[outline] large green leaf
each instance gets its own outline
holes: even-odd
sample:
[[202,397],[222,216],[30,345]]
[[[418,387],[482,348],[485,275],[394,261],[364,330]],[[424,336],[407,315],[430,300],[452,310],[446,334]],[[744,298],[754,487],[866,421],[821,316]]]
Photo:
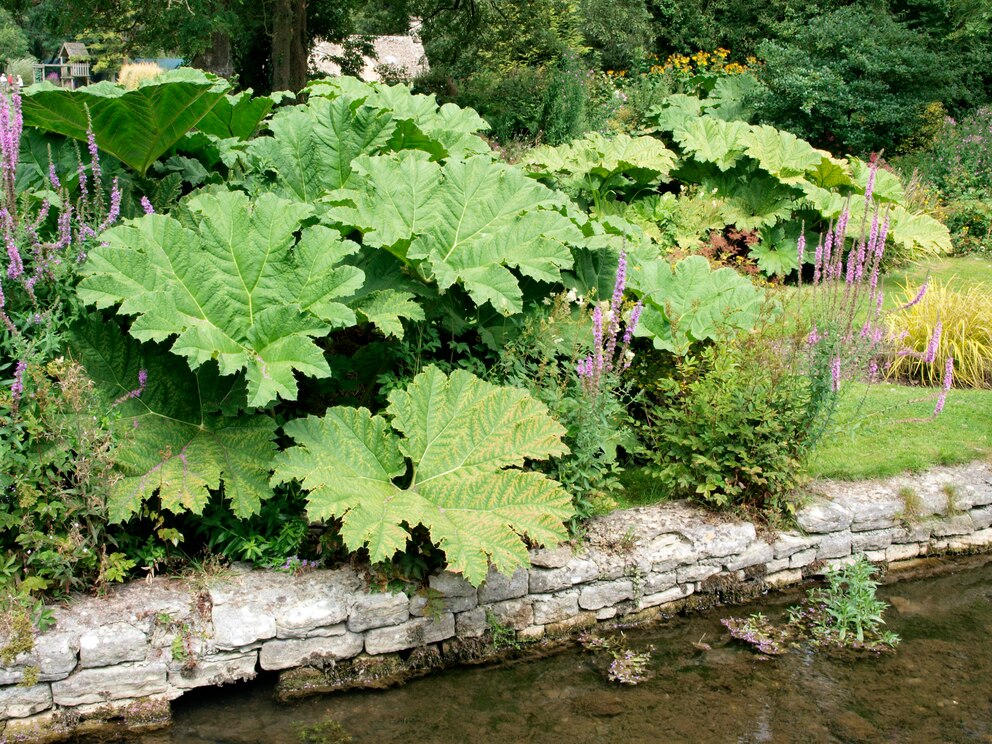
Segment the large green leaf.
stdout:
[[822,153],[814,148],[807,142],[789,133],[767,125],[751,126],[746,154],[756,160],[763,169],[785,183],[796,183],[803,180],[807,171],[820,165],[822,161]]
[[566,431],[548,415],[546,408],[520,389],[491,385],[462,370],[449,376],[431,366],[402,391],[393,391],[385,416],[372,416],[366,408],[330,408],[321,419],[314,416],[289,422],[284,431],[297,443],[276,458],[274,484],[297,480],[309,494],[308,512],[312,518],[341,518],[342,536],[351,550],[367,547],[372,561],[387,560],[404,547],[409,534],[403,525],[425,525],[436,543],[445,551],[448,567],[477,586],[485,579],[490,563],[506,574],[528,562],[528,552],[520,536],[551,546],[567,537],[562,523],[573,514],[570,499],[559,484],[540,473],[520,471],[526,460],[538,460],[568,452],[560,440]]
[[441,291],[460,283],[478,306],[488,302],[505,315],[522,311],[522,293],[512,269],[539,281],[560,282],[560,270],[572,265],[568,244],[582,241],[582,233],[571,220],[561,214],[562,196],[529,179],[516,169],[480,156],[438,164],[417,151],[356,160],[353,187],[328,197],[337,204],[329,213],[334,220],[362,231],[364,245],[384,248],[415,267],[426,278],[433,278]]
[[673,265],[663,261],[645,261],[636,265],[630,275],[630,283],[645,306],[635,334],[651,338],[655,347],[681,355],[688,354],[693,343],[708,340],[716,340],[732,332],[752,329],[757,320],[763,293],[747,279],[730,268],[723,268],[713,271],[703,256],[690,256]]
[[220,78],[195,70],[186,68],[166,73],[130,91],[106,81],[74,90],[55,86],[46,82],[27,88],[23,95],[24,124],[86,142],[90,119],[97,146],[143,175],[155,160],[170,149],[184,134],[196,125],[223,97],[230,86]]
[[342,98],[315,97],[306,105],[290,107],[278,111],[267,125],[273,136],[257,138],[249,144],[249,153],[255,160],[257,170],[273,173],[276,191],[285,196],[312,203],[329,191],[343,187],[352,173],[352,160],[364,153],[374,153],[384,150],[397,124],[386,111],[363,105],[354,105]]
[[251,88],[234,95],[225,95],[197,124],[197,129],[202,132],[213,135],[221,139],[234,138],[244,141],[249,140],[256,132],[264,119],[273,108],[275,102],[270,96],[261,96],[253,97]]
[[594,131],[568,144],[555,147],[539,147],[529,152],[521,163],[534,177],[557,183],[564,188],[617,187],[617,177],[622,176],[642,186],[666,181],[677,157],[656,138],[644,136],[635,138],[625,134],[606,136]]
[[366,83],[350,77],[340,77],[319,81],[310,85],[307,90],[310,95],[343,100],[354,106],[365,105],[387,113],[397,124],[390,141],[390,150],[420,149],[430,153],[434,159],[441,159],[491,153],[491,147],[477,134],[490,126],[474,110],[459,107],[451,103],[445,104],[439,108],[434,95],[414,94],[407,85],[389,85],[373,82]]
[[327,227],[305,227],[297,240],[302,221],[311,215],[311,207],[264,194],[252,203],[242,192],[222,191],[196,196],[187,203],[194,224],[188,228],[169,216],[149,215],[110,230],[102,236],[104,243],[90,253],[78,291],[83,300],[101,307],[119,305],[119,314],[136,316],[129,331],[136,339],[162,341],[175,335],[172,351],[186,358],[193,369],[215,359],[223,376],[246,370],[250,406],[266,406],[278,397],[294,400],[298,391],[294,372],[323,378],[331,374],[321,348],[311,338],[356,323],[354,312],[340,301],[360,288],[364,276],[358,268],[337,265],[358,247]]
[[[70,344],[108,404],[113,404],[124,423],[114,454],[117,479],[111,483],[108,504],[110,520],[118,523],[137,513],[143,503],[157,493],[162,507],[176,513],[188,510],[200,514],[211,492],[222,488],[236,516],[244,518],[258,512],[261,502],[271,497],[270,466],[276,451],[274,420],[268,416],[235,413],[245,402],[244,380],[239,377],[220,377],[214,364],[205,364],[194,372],[182,365],[176,365],[174,356],[158,345],[138,343],[127,337],[116,324],[91,320],[74,327]],[[147,383],[141,390],[138,382],[141,369],[147,374]]]
[[673,136],[682,148],[701,162],[714,162],[722,171],[731,168],[744,153],[750,129],[746,123],[737,121],[725,121],[708,116],[688,119],[678,128],[674,130]]

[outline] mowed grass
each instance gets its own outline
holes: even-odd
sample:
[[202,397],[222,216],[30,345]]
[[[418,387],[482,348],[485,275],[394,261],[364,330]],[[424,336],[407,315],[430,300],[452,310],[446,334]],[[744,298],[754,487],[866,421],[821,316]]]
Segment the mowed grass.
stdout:
[[809,464],[809,474],[817,479],[826,477],[852,480],[888,476],[907,471],[918,471],[937,465],[959,464],[980,459],[992,459],[992,390],[951,390],[948,394],[943,412],[933,418],[936,395],[935,389],[882,383],[870,386],[851,384],[843,399],[835,421],[834,432],[821,441]]

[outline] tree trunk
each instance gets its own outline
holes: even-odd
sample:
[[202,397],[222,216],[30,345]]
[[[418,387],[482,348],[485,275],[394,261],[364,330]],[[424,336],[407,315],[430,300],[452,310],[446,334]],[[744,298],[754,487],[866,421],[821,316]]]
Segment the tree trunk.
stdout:
[[214,31],[211,36],[211,45],[193,59],[193,66],[229,79],[233,73],[233,64],[231,40],[229,34],[223,31]]
[[272,50],[273,90],[284,90],[299,91],[306,85],[309,59],[309,40],[307,32],[307,0],[275,0],[274,6],[272,40]]

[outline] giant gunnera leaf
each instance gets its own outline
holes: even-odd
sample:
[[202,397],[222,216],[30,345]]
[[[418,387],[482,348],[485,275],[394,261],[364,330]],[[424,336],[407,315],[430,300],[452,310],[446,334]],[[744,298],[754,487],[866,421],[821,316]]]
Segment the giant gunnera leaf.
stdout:
[[630,282],[645,307],[634,335],[650,337],[655,347],[683,356],[689,352],[693,343],[709,339],[716,340],[730,332],[752,329],[757,321],[763,293],[747,279],[730,268],[711,269],[707,260],[701,256],[690,256],[673,265],[657,260],[638,263],[630,274]]
[[394,155],[357,158],[353,163],[352,187],[329,195],[331,219],[361,231],[363,246],[385,249],[416,270],[423,279],[434,282],[442,292],[457,283],[465,289],[477,306],[488,302],[505,316],[522,311],[522,294],[517,276],[510,269],[538,281],[559,282],[561,270],[571,266],[572,258],[568,245],[581,243],[583,236],[572,220],[562,214],[565,197],[526,177],[520,170],[481,156],[438,164],[422,151],[405,151]]
[[166,152],[222,99],[230,86],[224,80],[200,71],[186,68],[169,72],[141,84],[137,89],[128,91],[114,83],[102,82],[76,89],[62,88],[46,82],[26,88],[23,98],[24,124],[67,136],[85,142],[90,126],[100,150],[109,153],[143,175],[154,161]]
[[392,391],[384,417],[362,408],[334,407],[322,417],[311,416],[286,423],[284,431],[297,443],[277,456],[273,484],[297,480],[309,494],[308,514],[314,519],[340,518],[342,538],[351,550],[367,547],[372,561],[387,560],[406,545],[409,527],[423,524],[446,555],[448,566],[476,586],[486,578],[489,562],[504,574],[528,563],[528,551],[521,539],[525,534],[532,542],[554,545],[567,537],[563,524],[573,513],[570,498],[560,485],[543,474],[520,470],[525,462],[565,454],[564,429],[549,416],[546,408],[521,389],[492,385],[462,370],[448,376],[432,366],[415,378],[404,391]]
[[175,357],[159,345],[141,344],[127,337],[116,324],[91,320],[75,326],[69,342],[100,394],[122,419],[114,455],[116,479],[110,484],[108,507],[111,522],[121,522],[138,512],[142,504],[157,493],[163,508],[178,513],[188,510],[200,514],[211,492],[222,488],[234,514],[242,518],[253,515],[272,493],[269,479],[272,459],[276,452],[274,419],[266,415],[237,412],[245,406],[244,380],[240,377],[220,377],[215,363],[202,364],[195,372],[175,363]]
[[278,397],[295,400],[297,393],[296,372],[319,378],[331,375],[323,351],[313,339],[356,323],[355,313],[340,300],[351,296],[363,283],[364,275],[359,269],[339,263],[358,248],[354,243],[342,239],[337,231],[319,225],[300,228],[312,212],[311,206],[265,193],[253,202],[242,192],[219,191],[194,197],[186,203],[193,222],[189,227],[166,215],[148,215],[107,231],[86,262],[77,292],[84,301],[102,308],[119,304],[118,313],[134,317],[129,333],[139,340],[163,341],[175,336],[172,351],[186,358],[192,370],[215,359],[223,376],[246,371],[249,406],[267,406]]

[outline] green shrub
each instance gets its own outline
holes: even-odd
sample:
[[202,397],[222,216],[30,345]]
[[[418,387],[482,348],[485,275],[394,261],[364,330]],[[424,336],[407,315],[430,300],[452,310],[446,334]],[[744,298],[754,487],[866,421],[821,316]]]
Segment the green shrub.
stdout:
[[811,442],[814,392],[807,378],[795,375],[771,349],[756,341],[746,339],[708,346],[698,356],[679,359],[674,377],[659,379],[645,409],[645,422],[639,431],[649,460],[648,470],[674,496],[698,499],[711,506],[774,515],[792,511],[791,491],[802,481],[802,463]]
[[982,199],[955,200],[944,205],[942,209],[943,220],[950,231],[956,252],[962,254],[992,254],[992,200]]
[[862,154],[882,150],[897,152],[901,144],[919,131],[927,107],[937,94],[943,103],[954,101],[961,84],[953,64],[935,50],[924,35],[897,21],[885,8],[855,5],[827,11],[786,25],[777,39],[764,42],[758,49],[764,63],[761,78],[769,90],[758,101],[759,118],[833,152]]
[[958,121],[951,117],[945,117],[930,148],[921,158],[919,167],[924,177],[939,189],[946,200],[951,201],[992,198],[992,108],[985,107],[978,110]]
[[0,512],[0,554],[5,562],[1,578],[7,589],[27,582],[31,589],[63,593],[73,590],[86,590],[101,579],[107,567],[107,526],[106,492],[114,477],[112,473],[115,440],[103,408],[82,368],[75,362],[61,358],[42,365],[32,363],[21,366],[12,386],[0,392],[0,492],[4,507]]

